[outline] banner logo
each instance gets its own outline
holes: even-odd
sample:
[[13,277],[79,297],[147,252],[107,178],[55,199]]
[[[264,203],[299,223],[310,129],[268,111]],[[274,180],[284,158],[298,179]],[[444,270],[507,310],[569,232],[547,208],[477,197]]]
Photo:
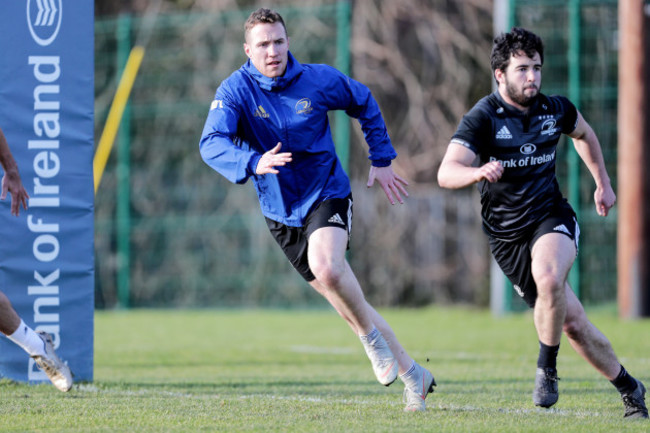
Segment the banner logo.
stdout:
[[30,33],[35,42],[42,46],[48,46],[55,40],[60,30],[62,18],[62,0],[27,0],[27,20]]

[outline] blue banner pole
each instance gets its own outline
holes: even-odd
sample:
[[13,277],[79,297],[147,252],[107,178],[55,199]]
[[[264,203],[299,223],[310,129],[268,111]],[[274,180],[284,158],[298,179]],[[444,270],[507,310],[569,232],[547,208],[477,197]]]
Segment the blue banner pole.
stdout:
[[[0,203],[0,289],[6,294],[25,323],[37,331],[44,330],[52,334],[56,352],[70,367],[77,381],[91,381],[93,377],[94,262],[94,203],[92,166],[94,123],[94,2],[57,0],[0,0],[0,26],[3,30],[0,45],[3,66],[0,70],[0,123],[19,168],[23,183],[30,197],[27,209],[16,218],[10,215],[8,199]],[[0,337],[0,375],[14,380],[37,383],[48,380],[23,350],[4,337]]]

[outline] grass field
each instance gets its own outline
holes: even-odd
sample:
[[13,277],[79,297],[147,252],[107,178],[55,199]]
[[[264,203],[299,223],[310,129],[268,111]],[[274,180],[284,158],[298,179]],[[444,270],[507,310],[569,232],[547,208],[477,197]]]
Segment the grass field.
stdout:
[[[47,385],[31,386],[0,380],[0,432],[222,432],[245,431],[284,432],[589,432],[650,432],[650,422],[622,420],[623,407],[617,391],[573,352],[563,339],[559,360],[560,400],[551,411],[537,408],[530,402],[538,347],[530,313],[494,318],[487,311],[458,308],[431,308],[414,310],[382,310],[413,358],[430,368],[439,383],[435,393],[427,398],[428,410],[424,413],[403,413],[401,382],[386,388],[376,382],[361,345],[341,319],[330,311],[212,311],[146,310],[103,312],[96,313],[95,382],[77,385],[66,395]],[[622,361],[631,373],[650,385],[650,321],[620,321],[612,310],[590,311],[590,318],[612,341]]]

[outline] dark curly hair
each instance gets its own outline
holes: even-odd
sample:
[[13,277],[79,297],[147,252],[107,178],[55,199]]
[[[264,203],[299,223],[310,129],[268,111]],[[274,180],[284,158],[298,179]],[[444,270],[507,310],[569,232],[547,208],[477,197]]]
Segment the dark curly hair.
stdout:
[[287,34],[286,26],[283,19],[280,14],[273,10],[265,8],[260,8],[255,11],[251,13],[245,23],[245,36],[248,36],[249,31],[256,25],[262,23],[274,24],[275,23],[281,23],[285,31],[285,34]]
[[541,38],[532,32],[522,28],[517,27],[513,27],[509,33],[502,33],[495,38],[490,58],[492,71],[500,70],[504,70],[508,67],[511,56],[523,51],[530,58],[534,57],[535,53],[539,53],[540,58],[542,65],[544,58],[544,47]]

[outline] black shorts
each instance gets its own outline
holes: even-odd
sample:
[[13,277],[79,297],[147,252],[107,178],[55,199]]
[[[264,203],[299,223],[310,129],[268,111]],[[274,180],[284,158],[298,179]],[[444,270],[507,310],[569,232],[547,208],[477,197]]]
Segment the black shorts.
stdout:
[[572,209],[561,209],[558,213],[547,218],[534,227],[528,236],[516,241],[504,241],[493,238],[489,239],[490,248],[498,265],[513,285],[515,290],[532,309],[535,305],[537,294],[537,289],[532,274],[532,259],[531,254],[533,246],[540,237],[549,233],[563,233],[575,242],[577,255],[580,230]]
[[311,271],[308,261],[308,239],[313,232],[322,227],[339,227],[346,230],[348,234],[348,249],[351,230],[352,212],[352,196],[342,199],[331,199],[321,202],[307,217],[303,227],[291,227],[267,218],[266,222],[273,237],[280,246],[293,266],[308,283],[316,278]]

